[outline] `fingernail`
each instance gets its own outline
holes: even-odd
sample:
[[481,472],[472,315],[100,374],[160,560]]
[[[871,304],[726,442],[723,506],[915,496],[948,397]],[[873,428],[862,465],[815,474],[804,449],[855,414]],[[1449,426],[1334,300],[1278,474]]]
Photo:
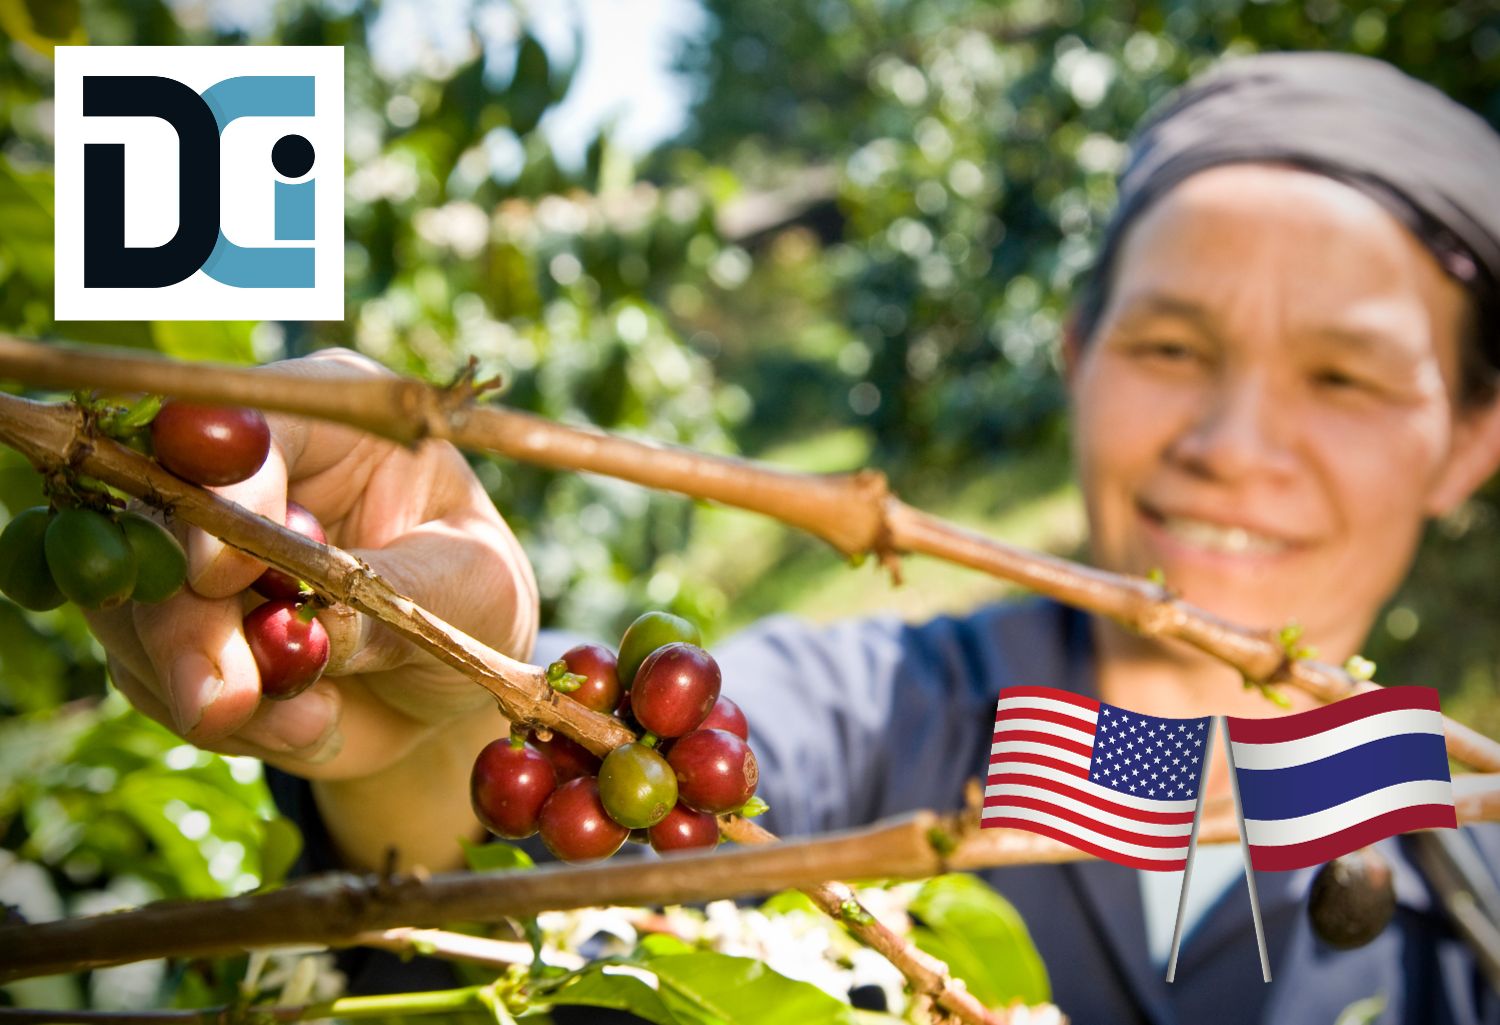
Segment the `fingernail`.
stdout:
[[179,733],[186,737],[201,723],[206,708],[214,702],[222,691],[225,684],[212,661],[200,654],[187,654],[173,663],[168,679],[173,717]]
[[304,753],[303,758],[311,764],[325,764],[331,761],[342,751],[344,744],[344,737],[341,729],[336,728],[310,753]]

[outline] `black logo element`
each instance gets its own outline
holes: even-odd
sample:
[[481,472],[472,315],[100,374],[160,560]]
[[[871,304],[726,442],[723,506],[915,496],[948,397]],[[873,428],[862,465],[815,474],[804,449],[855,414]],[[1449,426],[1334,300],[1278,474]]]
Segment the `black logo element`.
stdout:
[[214,249],[219,233],[220,203],[220,132],[212,109],[193,89],[173,79],[151,76],[85,76],[82,109],[85,116],[161,117],[178,135],[178,228],[173,238],[159,248],[127,248],[125,244],[125,197],[124,144],[86,143],[85,147],[84,229],[85,236],[84,287],[163,287],[185,280],[202,266]]

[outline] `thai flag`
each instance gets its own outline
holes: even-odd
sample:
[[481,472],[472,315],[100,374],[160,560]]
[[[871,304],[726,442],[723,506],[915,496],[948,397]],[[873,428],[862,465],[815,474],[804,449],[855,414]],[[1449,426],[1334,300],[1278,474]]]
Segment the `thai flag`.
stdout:
[[1177,871],[1185,868],[1212,719],[1173,719],[1143,715],[1059,689],[1043,687],[1010,687],[1000,691],[981,826],[1021,828],[1056,839],[1106,860],[1148,870]]
[[1303,713],[1268,719],[1227,718],[1250,863],[1257,870],[1282,871],[1323,863],[1392,835],[1415,829],[1457,827],[1457,823],[1437,691],[1426,687],[1393,687],[1365,693]]

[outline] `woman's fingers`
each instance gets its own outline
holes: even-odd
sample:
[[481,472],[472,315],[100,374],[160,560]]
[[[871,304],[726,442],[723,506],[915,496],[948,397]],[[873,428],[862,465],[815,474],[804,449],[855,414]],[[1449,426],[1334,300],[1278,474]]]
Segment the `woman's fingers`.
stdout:
[[[335,685],[321,682],[295,698],[281,702],[263,701],[248,722],[232,735],[199,745],[223,753],[291,761],[304,766],[323,765],[335,758],[342,748],[342,736],[339,730],[341,697]],[[155,681],[140,676],[122,659],[112,656],[108,660],[109,673],[114,684],[140,712],[175,731],[175,718],[172,709],[160,698],[160,688]]]
[[[215,536],[199,528],[189,526],[187,530],[185,547],[188,557],[188,579],[190,587],[200,595],[209,598],[226,598],[247,589],[266,568],[266,564],[239,550],[231,547]],[[255,475],[237,484],[210,489],[220,496],[279,524],[284,522],[287,496],[287,469],[280,446],[273,435],[273,442],[265,462]]]
[[171,711],[176,731],[195,742],[222,738],[246,725],[260,701],[260,677],[255,661],[242,632],[242,604],[238,598],[208,599],[186,589],[160,605],[133,604],[133,628],[159,687],[159,697]]
[[[354,449],[368,437],[351,427],[275,414],[266,416],[273,440],[266,461],[251,478],[236,484],[209,490],[279,524],[284,522],[289,482],[334,470],[331,493],[335,501],[311,510],[318,516],[342,515],[336,504],[362,492],[368,473],[367,461],[350,457]],[[204,597],[226,597],[247,589],[265,569],[265,564],[197,528],[188,528],[186,540],[190,586]],[[274,371],[327,379],[376,376],[390,373],[367,358],[345,350],[331,350],[318,356],[272,364]]]

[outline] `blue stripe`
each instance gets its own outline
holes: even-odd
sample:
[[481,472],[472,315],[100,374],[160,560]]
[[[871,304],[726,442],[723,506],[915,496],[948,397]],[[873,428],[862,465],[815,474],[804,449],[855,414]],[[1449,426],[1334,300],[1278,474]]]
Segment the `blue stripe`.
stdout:
[[1404,734],[1377,740],[1319,760],[1281,769],[1237,769],[1243,815],[1250,819],[1282,819],[1296,817],[1331,808],[1366,793],[1370,793],[1401,782],[1450,779],[1444,737],[1432,734]]

